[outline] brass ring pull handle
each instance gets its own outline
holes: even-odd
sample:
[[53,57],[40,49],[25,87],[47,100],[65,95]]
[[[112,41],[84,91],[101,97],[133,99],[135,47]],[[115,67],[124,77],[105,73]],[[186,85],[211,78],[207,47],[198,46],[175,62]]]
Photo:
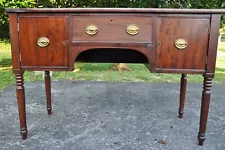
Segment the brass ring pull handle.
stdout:
[[48,46],[50,42],[48,38],[46,37],[40,37],[37,41],[37,45],[41,47],[47,47]]
[[131,24],[127,26],[127,33],[130,35],[135,35],[139,33],[139,27],[138,26],[134,24]]
[[89,25],[88,27],[87,25],[86,32],[88,35],[94,35],[98,33],[98,27],[94,25]]
[[181,50],[182,49],[186,48],[188,44],[186,40],[182,38],[180,38],[175,41],[175,46],[179,49]]

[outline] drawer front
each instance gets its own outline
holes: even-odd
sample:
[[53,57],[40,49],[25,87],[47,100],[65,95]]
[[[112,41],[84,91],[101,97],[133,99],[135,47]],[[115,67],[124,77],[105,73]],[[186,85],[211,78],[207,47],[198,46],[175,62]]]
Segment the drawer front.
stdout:
[[205,70],[208,42],[209,30],[209,23],[210,23],[208,18],[192,17],[194,18],[186,17],[158,17],[157,22],[158,31],[157,33],[158,43],[156,55],[156,68],[164,68],[171,69],[169,68],[178,69],[198,69]]
[[[72,16],[72,41],[75,42],[85,41],[92,42],[111,42],[109,43],[117,42],[121,43],[126,42],[130,43],[141,42],[151,43],[152,41],[152,17],[150,16],[144,16],[122,15],[112,15],[114,16],[106,15],[82,15],[78,16]],[[87,33],[87,29],[91,26],[94,27],[93,26],[97,27],[97,31],[98,32],[93,35]],[[90,28],[94,34],[93,28],[92,29]]]
[[[20,45],[21,59],[21,63],[22,67],[50,67],[50,66],[62,68],[68,67],[68,53],[66,39],[67,41],[67,17],[48,16],[44,17],[19,17],[19,33],[20,39],[19,43]],[[49,40],[49,44],[47,46],[47,40]],[[40,38],[44,36],[46,38]]]

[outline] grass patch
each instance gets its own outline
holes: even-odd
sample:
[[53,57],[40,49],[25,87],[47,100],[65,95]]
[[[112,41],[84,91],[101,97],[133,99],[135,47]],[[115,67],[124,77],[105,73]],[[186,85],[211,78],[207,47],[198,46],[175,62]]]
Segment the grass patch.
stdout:
[[15,78],[11,70],[1,70],[0,73],[0,78],[1,76],[0,81],[0,89],[2,89],[8,86],[8,85],[15,84]]
[[[126,64],[132,71],[116,71],[112,69],[112,64],[108,63],[89,63],[75,62],[75,68],[79,70],[76,72],[53,72],[52,80],[59,80],[63,79],[68,80],[92,80],[97,81],[130,82],[167,82],[180,83],[180,74],[170,74],[150,73],[146,66],[142,64]],[[10,44],[6,41],[1,41],[0,44],[0,90],[8,86],[8,85],[15,84],[15,78],[13,73],[11,69],[11,57]],[[225,54],[221,53],[218,53],[217,61],[216,66],[216,74],[214,79],[214,83],[225,84]],[[42,73],[37,74],[34,72],[25,72],[24,77],[25,81],[32,81],[43,80],[43,76]],[[203,79],[202,75],[188,75],[188,82],[195,83],[202,83]],[[219,50],[225,52],[225,42],[219,45]]]
[[225,52],[225,42],[219,42],[218,45],[218,50],[219,50],[223,52]]
[[0,68],[6,67],[10,67],[12,64],[11,65],[12,61],[11,58],[4,57],[6,58],[2,58],[0,61]]
[[[9,40],[1,40],[0,43],[0,51],[8,51],[11,49],[11,44],[10,46]],[[0,53],[2,54],[5,52]],[[1,55],[0,55],[1,57],[3,56]],[[7,53],[8,52],[6,52],[6,53]]]

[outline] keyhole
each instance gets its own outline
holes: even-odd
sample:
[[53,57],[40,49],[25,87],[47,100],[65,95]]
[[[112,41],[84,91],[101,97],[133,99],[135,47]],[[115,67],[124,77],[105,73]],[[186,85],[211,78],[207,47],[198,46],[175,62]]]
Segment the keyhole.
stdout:
[[161,46],[161,42],[158,42],[158,46]]
[[111,18],[110,22],[113,23],[113,20]]

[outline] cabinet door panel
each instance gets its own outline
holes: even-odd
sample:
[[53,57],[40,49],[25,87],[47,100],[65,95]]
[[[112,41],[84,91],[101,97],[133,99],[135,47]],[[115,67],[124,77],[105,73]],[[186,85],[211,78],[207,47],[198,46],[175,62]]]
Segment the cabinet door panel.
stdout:
[[[24,67],[42,67],[46,68],[53,67],[60,68],[60,67],[64,68],[68,66],[68,62],[67,37],[67,17],[61,16],[63,17],[59,17],[47,16],[45,17],[20,17],[19,20],[19,30],[20,42],[19,40],[20,45],[21,59],[21,66]],[[47,37],[49,40],[49,45],[46,47],[42,47],[38,46],[37,42],[40,37]]]
[[[209,18],[201,19],[196,17],[194,18],[171,17],[160,17],[157,19],[158,29],[158,33],[157,38],[160,43],[157,48],[156,57],[156,68],[161,68],[161,69],[165,68],[170,69],[170,68],[177,69],[198,69],[205,70],[208,43],[209,29]],[[187,43],[187,47],[183,49],[178,49],[175,45],[175,41],[180,38],[185,39]]]

